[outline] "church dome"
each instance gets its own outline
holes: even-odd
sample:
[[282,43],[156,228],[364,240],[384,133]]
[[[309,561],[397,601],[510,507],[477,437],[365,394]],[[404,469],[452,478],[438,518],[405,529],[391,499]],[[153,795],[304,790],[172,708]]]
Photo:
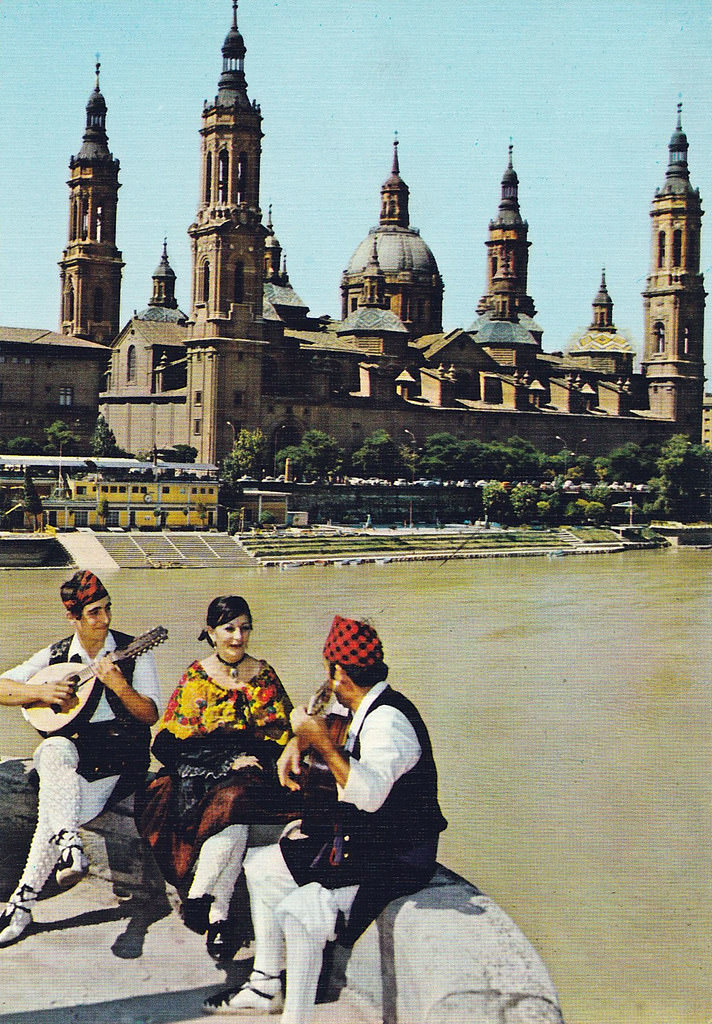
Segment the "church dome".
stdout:
[[388,275],[409,272],[431,276],[439,273],[436,261],[430,249],[416,230],[392,225],[383,225],[371,230],[356,249],[345,272],[349,276],[362,274],[371,260],[375,235],[378,262],[383,273]]

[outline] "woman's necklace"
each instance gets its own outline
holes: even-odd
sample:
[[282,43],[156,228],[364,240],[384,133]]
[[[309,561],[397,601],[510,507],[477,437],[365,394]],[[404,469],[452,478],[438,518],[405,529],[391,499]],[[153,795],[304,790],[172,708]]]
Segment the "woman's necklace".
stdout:
[[216,649],[215,654],[219,662],[228,668],[231,679],[235,680],[238,676],[239,666],[246,656],[244,653],[237,662],[229,662],[222,658]]

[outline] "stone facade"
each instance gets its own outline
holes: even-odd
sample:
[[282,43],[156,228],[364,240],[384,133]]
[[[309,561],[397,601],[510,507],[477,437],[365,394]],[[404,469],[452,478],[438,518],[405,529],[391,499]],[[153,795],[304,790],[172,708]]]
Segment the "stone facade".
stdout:
[[86,441],[90,437],[95,427],[97,412],[97,396],[104,386],[104,376],[109,353],[105,346],[49,331],[24,328],[0,327],[0,437],[6,439],[24,435],[40,443],[45,443],[44,429],[56,420],[61,419]]
[[195,221],[188,229],[193,249],[193,302],[189,317],[172,316],[154,281],[153,317],[167,316],[160,332],[135,317],[114,340],[109,388],[100,396],[100,407],[122,446],[134,451],[185,442],[197,448],[200,461],[215,462],[227,454],[240,427],[263,430],[274,453],[312,428],[328,431],[350,452],[376,429],[386,429],[397,441],[411,433],[419,444],[430,434],[446,430],[460,438],[505,439],[517,434],[548,450],[585,443],[588,454],[601,454],[626,441],[660,441],[681,430],[699,440],[704,372],[702,350],[704,291],[699,266],[700,199],[689,183],[687,141],[679,122],[672,139],[665,183],[652,202],[654,262],[645,292],[646,328],[644,371],[635,373],[633,346],[614,324],[605,275],[594,299],[591,327],[562,353],[546,353],[528,284],[529,228],[521,213],[511,147],[501,186],[501,200],[487,237],[487,284],[470,327],[444,333],[441,327],[442,282],[432,252],[409,223],[409,189],[401,177],[396,142],[392,172],[381,189],[381,220],[360,245],[342,278],[343,322],[313,317],[290,284],[270,215],[265,227],[260,207],[261,108],[248,97],[244,71],[245,45],[235,15],[222,49],[223,64],[215,99],[203,106],[200,199]]

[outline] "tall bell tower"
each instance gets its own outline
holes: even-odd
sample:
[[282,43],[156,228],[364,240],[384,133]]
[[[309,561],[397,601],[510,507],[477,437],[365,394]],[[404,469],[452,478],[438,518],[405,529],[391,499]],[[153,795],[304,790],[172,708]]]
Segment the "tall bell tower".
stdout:
[[100,63],[96,64],[96,84],[86,106],[86,125],[82,146],[77,155],[70,158],[68,243],[60,262],[61,298],[60,331],[108,345],[119,332],[120,293],[123,262],[121,253],[116,246],[116,219],[119,184],[118,180],[119,162],[109,151],[106,124],[107,106],[99,87]]
[[215,100],[204,104],[201,131],[201,191],[196,219],[188,230],[192,244],[193,264],[192,319],[198,334],[212,333],[209,323],[223,336],[245,336],[251,322],[263,312],[264,240],[266,231],[262,223],[259,201],[262,118],[259,105],[249,100],[244,70],[245,44],[237,25],[237,0],[233,0],[233,21],[222,48],[223,64]]
[[695,441],[700,441],[704,378],[703,345],[705,293],[700,266],[700,240],[702,209],[699,191],[691,186],[687,159],[688,141],[681,124],[681,104],[678,104],[677,124],[669,144],[669,161],[663,186],[654,195],[651,210],[652,241],[651,268],[644,293],[644,350],[643,365],[647,376],[650,410],[655,416],[672,420]]
[[531,317],[535,315],[534,301],[527,295],[528,261],[528,251],[531,244],[528,240],[528,224],[521,216],[518,194],[518,176],[513,166],[512,155],[513,148],[510,143],[508,165],[504,173],[501,184],[501,198],[497,216],[489,225],[486,291],[477,307],[478,315],[490,310],[495,319],[516,321],[519,313]]

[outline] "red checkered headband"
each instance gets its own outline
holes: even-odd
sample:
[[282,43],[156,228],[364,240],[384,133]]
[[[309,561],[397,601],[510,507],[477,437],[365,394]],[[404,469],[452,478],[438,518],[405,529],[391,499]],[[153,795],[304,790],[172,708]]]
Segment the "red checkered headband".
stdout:
[[80,618],[83,608],[108,596],[108,593],[101,581],[95,574],[88,570],[79,570],[70,579],[63,583],[60,589],[60,595],[63,603],[73,617]]
[[323,649],[324,659],[333,664],[339,663],[347,672],[349,667],[370,667],[383,662],[383,650],[381,642],[375,630],[366,622],[346,618],[335,615]]

